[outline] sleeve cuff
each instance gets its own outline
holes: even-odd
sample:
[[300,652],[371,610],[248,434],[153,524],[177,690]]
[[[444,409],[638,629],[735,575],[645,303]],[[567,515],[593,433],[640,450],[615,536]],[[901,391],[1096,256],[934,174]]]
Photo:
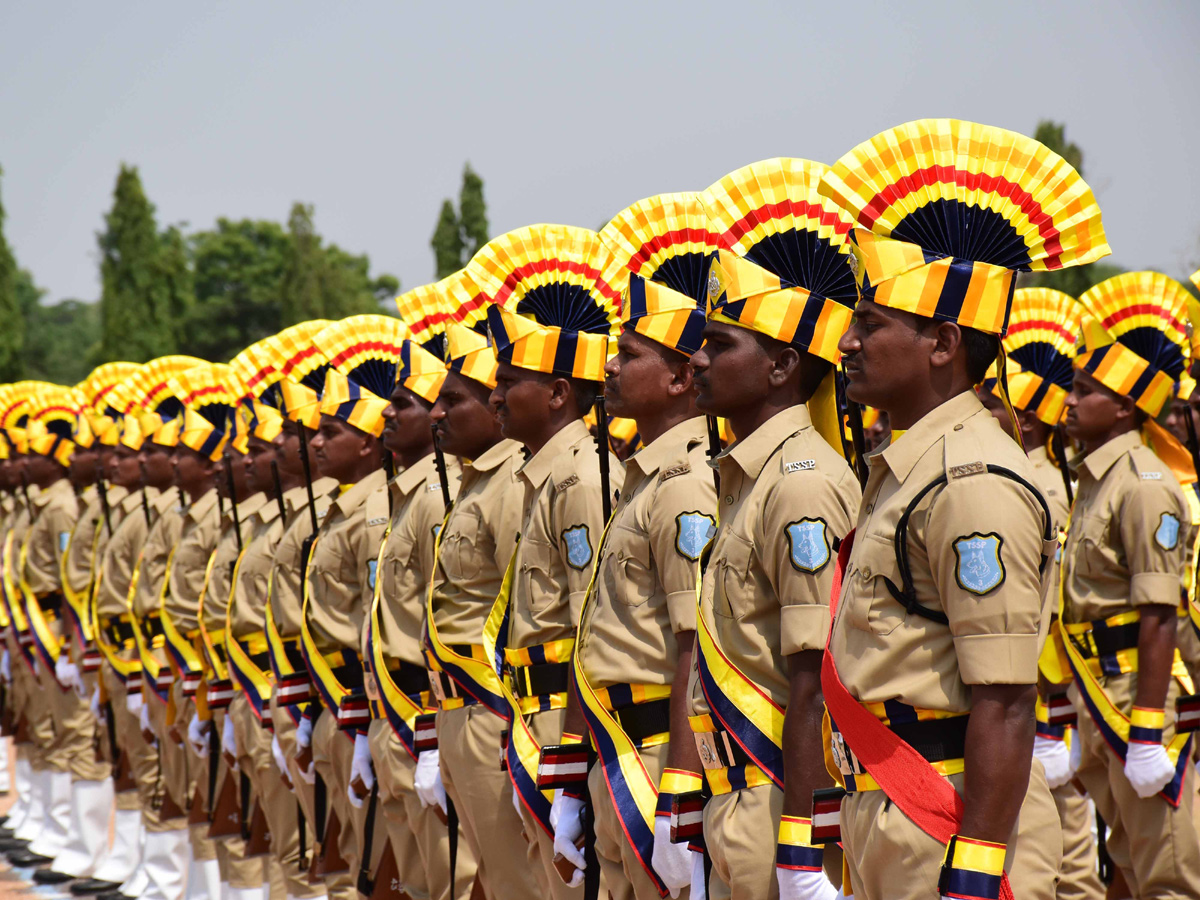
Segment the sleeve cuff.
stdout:
[[781,652],[785,657],[795,653],[807,650],[823,650],[829,635],[831,620],[829,607],[822,604],[806,604],[782,607],[780,615],[781,627]]
[[681,591],[667,594],[666,599],[669,616],[673,633],[678,634],[683,632],[696,630],[697,610],[698,605],[696,590]]
[[1151,605],[1179,606],[1181,592],[1181,582],[1179,574],[1169,573],[1144,572],[1135,574],[1131,577],[1130,588],[1130,601],[1132,606]]
[[1038,678],[1039,638],[1037,634],[985,634],[981,635],[964,635],[953,637],[959,666],[960,676],[964,683],[981,685],[1002,684],[1024,685],[1036,683]]

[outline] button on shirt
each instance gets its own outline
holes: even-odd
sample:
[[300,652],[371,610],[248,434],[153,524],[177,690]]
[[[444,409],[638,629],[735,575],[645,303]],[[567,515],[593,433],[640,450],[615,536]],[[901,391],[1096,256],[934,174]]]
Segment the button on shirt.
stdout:
[[[848,533],[860,498],[859,484],[845,461],[814,429],[806,406],[797,406],[779,412],[747,437],[736,442],[719,457],[722,497],[719,527],[701,590],[701,612],[712,625],[716,642],[733,663],[781,707],[787,706],[789,683],[785,657],[803,650],[823,650],[829,629],[829,597],[836,558],[835,543]],[[692,716],[709,712],[693,667],[691,690]]]
[[[313,516],[308,509],[307,488],[303,487],[284,494],[288,512],[284,532],[277,547],[271,571],[268,600],[270,604],[273,622],[282,639],[299,638],[301,627],[303,578],[306,567],[302,562],[303,545],[313,533]],[[313,483],[314,506],[318,525],[323,521],[336,495],[337,482],[330,478],[322,478]]]
[[[516,559],[510,610],[509,648],[527,648],[574,636],[603,527],[603,504],[597,448],[583,419],[573,421],[553,436],[519,471],[518,480],[525,486],[526,512]],[[620,489],[624,467],[610,453],[610,490]]]
[[1187,551],[1186,533],[1190,517],[1181,489],[1170,469],[1142,442],[1138,433],[1132,432],[1113,439],[1084,458],[1079,468],[1079,483],[1062,560],[1065,600],[1064,621],[1072,623],[1096,621],[1144,604],[1179,605],[1180,583]]
[[[1043,602],[1041,564],[1045,515],[1035,496],[1018,483],[985,470],[989,464],[1003,467],[1032,482],[1032,466],[1018,444],[1006,435],[972,392],[965,392],[933,409],[895,441],[873,454],[853,551],[846,570],[830,647],[841,678],[850,694],[864,703],[896,700],[917,707],[962,714],[970,710],[972,684],[1031,684],[1037,681],[1037,661],[1048,623],[1049,605]],[[949,482],[928,492],[912,514],[906,535],[916,599],[922,606],[947,614],[949,626],[910,613],[889,593],[885,578],[902,585],[893,542],[899,520],[909,503],[921,490],[943,475]]]
[[695,418],[676,425],[626,461],[624,484],[598,562],[594,593],[581,624],[576,651],[593,689],[624,683],[667,685],[674,677],[679,652],[673,634],[696,630],[696,589],[700,556],[715,532],[717,500],[712,469],[706,464],[707,432],[704,418]]
[[463,462],[458,496],[442,531],[434,573],[431,608],[440,638],[445,644],[478,644],[482,642],[482,627],[497,598],[522,525],[523,487],[515,478],[523,459],[520,443],[504,439],[473,460]]

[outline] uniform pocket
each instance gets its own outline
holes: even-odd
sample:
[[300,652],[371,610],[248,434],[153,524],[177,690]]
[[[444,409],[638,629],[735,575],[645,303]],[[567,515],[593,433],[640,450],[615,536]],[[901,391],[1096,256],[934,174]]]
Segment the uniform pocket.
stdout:
[[731,531],[722,539],[719,556],[714,553],[716,566],[715,583],[717,594],[714,598],[714,613],[740,619],[754,608],[753,595],[755,583],[750,570],[754,547],[750,541]]
[[520,544],[518,554],[519,563],[516,575],[532,608],[538,610],[545,608],[560,596],[560,588],[552,579],[554,547],[526,538]]
[[890,634],[904,619],[907,613],[903,605],[893,596],[888,588],[887,579],[899,590],[902,586],[894,545],[890,540],[867,534],[855,548],[853,569],[847,578],[848,583],[842,602],[850,604],[847,611],[848,621],[857,629],[881,635]]
[[649,538],[645,533],[626,528],[618,527],[614,533],[616,548],[610,555],[616,578],[616,593],[622,603],[629,607],[642,606],[656,591],[656,581],[654,572],[651,568]]
[[440,540],[439,562],[448,580],[452,582],[464,582],[474,580],[482,570],[482,561],[477,547],[480,524],[478,519],[472,515],[453,516]]

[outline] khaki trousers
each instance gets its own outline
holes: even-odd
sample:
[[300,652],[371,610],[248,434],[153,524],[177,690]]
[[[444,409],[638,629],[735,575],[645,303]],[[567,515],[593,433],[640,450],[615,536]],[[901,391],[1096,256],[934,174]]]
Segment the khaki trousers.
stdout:
[[[188,806],[188,761],[185,749],[174,741],[170,735],[170,726],[173,722],[168,722],[168,703],[163,701],[150,689],[143,691],[151,726],[158,739],[157,751],[161,782],[157,800],[161,803],[168,794],[181,811],[181,816],[171,823],[171,828],[184,828]],[[174,713],[177,706],[174,700],[182,698],[181,688],[174,684],[171,689],[174,696],[171,705],[176,708],[169,711]]]
[[[126,703],[127,692],[124,683],[106,662],[101,669],[105,690],[112,708],[118,746],[128,762],[137,786],[138,807],[141,811],[144,826],[148,832],[155,833],[170,830],[177,826],[173,823],[167,825],[161,821],[154,799],[159,788],[160,772],[157,748],[147,743],[142,736],[139,717],[128,711]],[[152,698],[152,702],[159,703],[157,699]]]
[[[187,774],[186,793],[189,803],[198,801],[206,812],[209,808],[209,758],[199,756],[185,739],[183,751],[186,760],[185,769]],[[189,840],[193,857],[199,861],[210,861],[218,858],[216,842],[208,837],[209,824],[206,822],[189,826]],[[181,681],[171,687],[176,700],[176,718],[179,731],[186,737],[187,729],[196,711],[192,698],[183,698]]]
[[34,746],[32,761],[35,769],[49,769],[60,772],[67,771],[66,756],[56,744],[53,714],[54,700],[47,700],[47,690],[58,690],[57,682],[40,657],[37,657],[37,675],[32,675],[24,662],[17,662],[29,677],[26,683],[27,699],[24,705],[25,720]]
[[[1071,781],[1051,790],[1062,828],[1063,842],[1063,856],[1055,900],[1102,900],[1106,892],[1097,873],[1097,847],[1092,833],[1093,817],[1092,808],[1087,796],[1079,791]],[[1079,740],[1077,732],[1073,739]]]
[[[527,809],[522,807],[522,818],[526,834],[535,836],[534,844],[541,869],[547,896],[555,900],[583,900],[583,885],[573,888],[567,886],[553,866],[553,835],[548,833]],[[550,710],[528,717],[530,729],[540,746],[560,743],[565,719],[565,710]]]
[[477,863],[487,900],[541,900],[547,896],[545,887],[538,882],[545,876],[535,848],[523,835],[524,824],[513,807],[511,780],[499,765],[500,735],[508,725],[480,703],[455,710],[443,710],[436,715],[441,773],[448,796],[455,806],[466,838]]
[[776,839],[783,801],[782,791],[772,785],[765,785],[713,796],[704,807],[704,837],[712,865],[708,888],[708,900],[778,900],[779,894],[775,871]]
[[[219,838],[216,842],[218,862],[221,880],[232,887],[242,889],[259,887],[264,884],[266,877],[266,868],[263,857],[246,858],[245,841],[238,835]],[[222,753],[217,776],[217,797],[224,788],[224,782],[231,779],[240,803],[240,789],[241,775],[227,766]],[[212,710],[214,730],[221,736],[228,709]]]
[[[605,779],[601,765],[597,762],[590,772],[588,784],[595,819],[596,853],[611,900],[658,900],[659,894],[650,877],[634,852],[624,832]],[[657,784],[665,767],[667,756],[667,744],[643,748],[639,753],[649,777]],[[685,887],[678,896],[678,900],[687,900],[690,892]]]
[[379,786],[379,808],[384,819],[403,889],[415,900],[468,900],[478,867],[460,825],[456,859],[455,890],[450,885],[449,833],[432,808],[423,807],[414,790],[415,763],[385,718],[372,721],[369,734],[375,771]]
[[294,797],[284,784],[274,760],[271,747],[272,733],[264,729],[245,696],[238,693],[228,711],[234,722],[239,755],[239,769],[250,777],[254,797],[263,810],[270,833],[272,858],[277,862],[287,895],[298,898],[311,898],[325,893],[320,887],[309,884],[306,871],[302,871],[299,864],[299,839],[297,809]]
[[[1072,695],[1079,713],[1078,735],[1082,741],[1082,761],[1076,776],[1087,790],[1110,829],[1107,848],[1115,864],[1119,866],[1131,891],[1137,898],[1200,898],[1200,839],[1191,815],[1196,788],[1194,769],[1190,763],[1186,765],[1180,806],[1174,809],[1162,797],[1139,798],[1125,776],[1123,763],[1107,746],[1073,686]],[[1138,677],[1133,673],[1104,679],[1102,683],[1109,697],[1122,709],[1131,710]],[[1174,733],[1175,700],[1180,693],[1178,682],[1172,679],[1167,698],[1164,743],[1169,742]]]
[[[313,730],[312,741],[313,757],[317,772],[325,784],[328,811],[337,813],[341,828],[338,850],[348,864],[352,881],[356,883],[359,872],[364,841],[367,804],[357,809],[350,804],[348,791],[354,746],[353,733],[339,731],[335,715],[326,709],[319,718]],[[384,828],[376,817],[376,834],[372,843],[373,850],[377,851],[383,839]]]
[[[843,844],[856,900],[928,900],[937,896],[937,884],[946,847],[923,832],[894,805],[881,790],[849,794],[842,802],[841,820]],[[1029,783],[1014,832],[1009,838],[1006,868],[1014,896],[1026,900],[1053,900],[1062,854],[1061,824],[1039,761],[1033,760]],[[959,793],[963,794],[964,774],[947,778]]]

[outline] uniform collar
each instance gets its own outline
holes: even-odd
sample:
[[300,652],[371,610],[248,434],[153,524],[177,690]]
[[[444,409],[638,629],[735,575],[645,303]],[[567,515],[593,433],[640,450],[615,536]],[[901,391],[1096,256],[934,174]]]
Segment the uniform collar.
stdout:
[[703,416],[692,418],[679,423],[631,456],[626,464],[627,469],[635,469],[647,477],[659,471],[668,463],[678,458],[680,449],[688,447],[693,441],[705,439],[707,426]]
[[586,423],[580,418],[569,423],[552,436],[548,442],[521,467],[520,472],[535,488],[541,486],[550,475],[551,469],[558,456],[564,453],[581,440],[590,436]]
[[119,502],[119,507],[123,513],[127,514],[137,508],[141,503],[142,494],[146,495],[148,503],[155,507],[157,503],[158,493],[157,489],[151,488],[143,488],[128,492]]
[[381,468],[374,471],[352,486],[344,493],[333,500],[333,505],[344,515],[358,508],[373,491],[386,484],[386,472]]
[[217,501],[217,488],[211,488],[187,508],[187,514],[193,521],[198,522],[204,518]]
[[973,390],[968,390],[944,402],[926,414],[906,431],[900,441],[888,444],[871,457],[881,456],[899,481],[904,481],[925,453],[946,435],[953,428],[978,413],[991,414],[984,407]]
[[431,479],[437,480],[435,454],[431,453],[419,461],[399,472],[391,484],[402,498],[408,496],[422,484]]
[[769,458],[784,441],[793,434],[811,426],[811,419],[807,408],[803,403],[786,409],[777,413],[744,438],[738,440],[718,456],[718,461],[729,456],[749,478],[757,478]]
[[[259,510],[266,502],[266,495],[262,492],[256,492],[237,504],[237,512],[239,521],[244,523]],[[227,505],[223,519],[223,524],[233,524],[233,517],[231,509]]]
[[485,472],[494,469],[519,452],[521,446],[518,442],[508,439],[502,439],[477,458],[469,461],[463,461],[465,465],[478,472]]
[[1142,444],[1140,433],[1135,430],[1122,435],[1109,441],[1099,448],[1083,458],[1082,465],[1094,479],[1098,480],[1102,479],[1109,469],[1123,456]]
[[1039,446],[1028,452],[1027,456],[1033,464],[1038,465],[1050,463],[1049,455],[1045,446]]
[[39,509],[44,508],[53,499],[63,497],[68,493],[74,493],[68,478],[64,477],[56,481],[43,491],[38,491],[35,495],[32,490],[30,492],[32,504]]

